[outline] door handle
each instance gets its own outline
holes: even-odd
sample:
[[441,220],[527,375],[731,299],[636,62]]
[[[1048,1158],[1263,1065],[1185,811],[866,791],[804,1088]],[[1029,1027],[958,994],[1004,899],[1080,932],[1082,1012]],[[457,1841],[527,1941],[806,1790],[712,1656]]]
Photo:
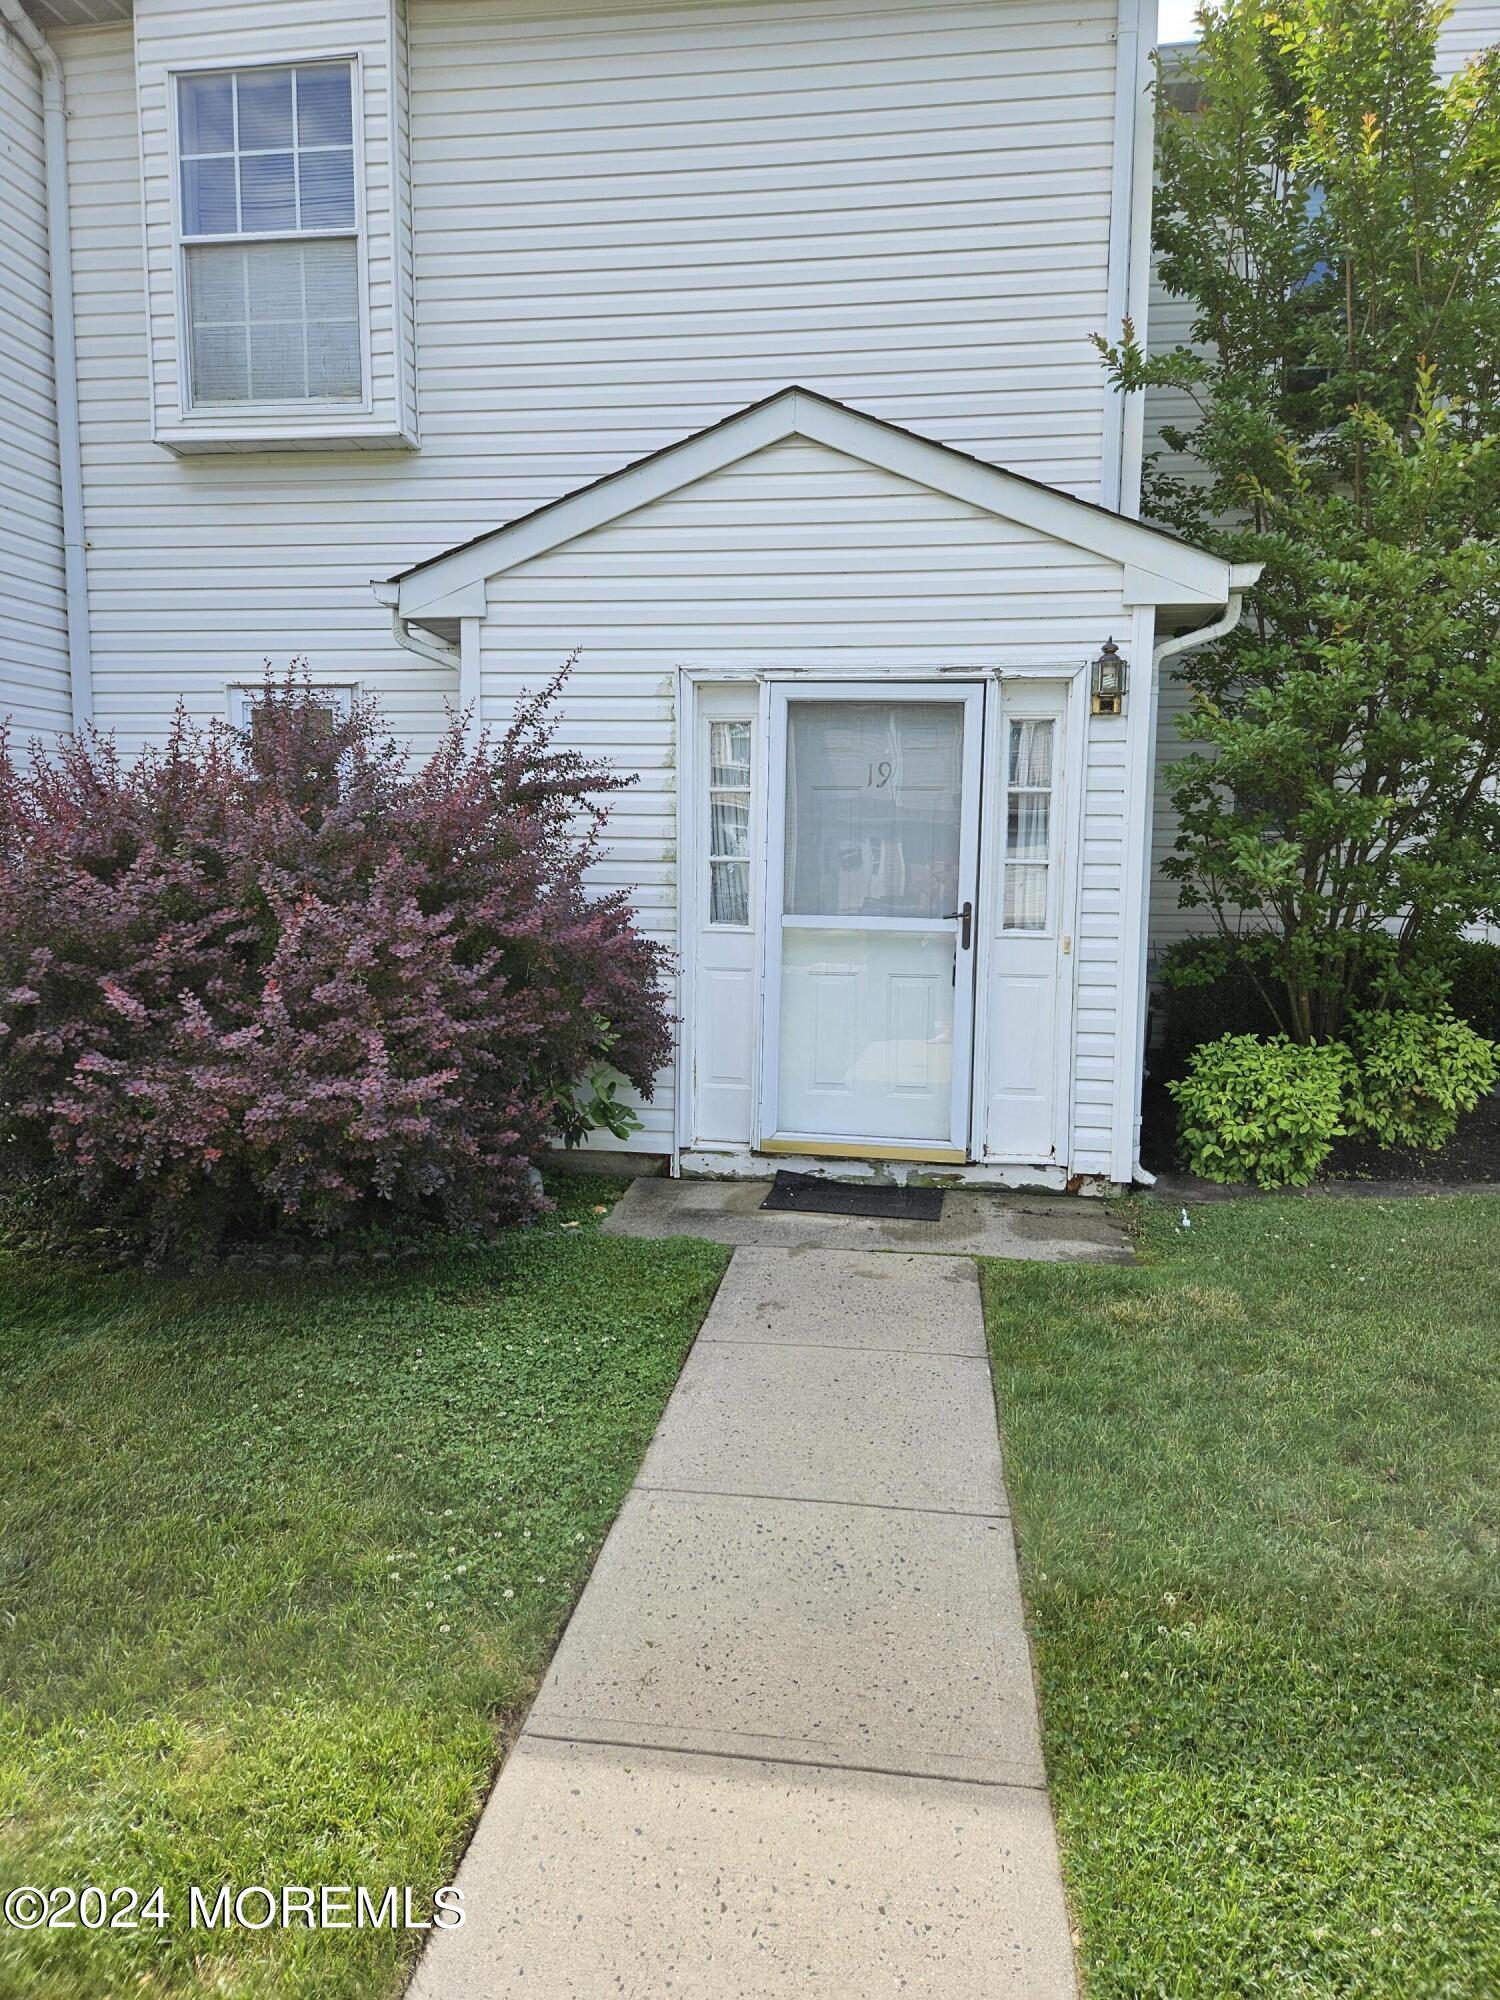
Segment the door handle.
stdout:
[[961,948],[966,951],[971,948],[973,907],[972,902],[966,900],[959,909],[948,914],[948,919],[960,921],[961,926]]

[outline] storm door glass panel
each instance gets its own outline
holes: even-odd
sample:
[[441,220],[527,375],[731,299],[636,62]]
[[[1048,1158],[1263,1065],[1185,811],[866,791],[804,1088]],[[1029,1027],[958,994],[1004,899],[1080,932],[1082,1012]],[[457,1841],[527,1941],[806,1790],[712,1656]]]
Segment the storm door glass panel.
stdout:
[[789,708],[785,906],[787,915],[859,915],[914,918],[944,916],[953,910],[957,894],[962,805],[963,710],[955,703],[797,702]]
[[788,705],[778,1115],[781,1131],[834,1138],[949,1143],[953,1124],[956,923],[963,823],[964,709],[958,701],[798,701]]
[[710,875],[710,923],[744,929],[749,925],[750,824],[751,816],[751,723],[747,721],[717,721],[710,723],[709,865]]
[[1008,931],[1041,931],[1047,927],[1052,828],[1054,722],[1049,719],[1011,721],[1008,736],[1003,928]]

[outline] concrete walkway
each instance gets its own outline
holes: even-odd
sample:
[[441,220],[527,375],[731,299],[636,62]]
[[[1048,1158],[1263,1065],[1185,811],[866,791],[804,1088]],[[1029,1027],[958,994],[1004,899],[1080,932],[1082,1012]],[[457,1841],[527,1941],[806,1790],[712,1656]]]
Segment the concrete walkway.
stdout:
[[974,1267],[969,1258],[804,1249],[739,1249],[461,1868],[465,1926],[433,1935],[410,2000],[806,2000],[919,2000],[1070,2000],[1076,1992]]

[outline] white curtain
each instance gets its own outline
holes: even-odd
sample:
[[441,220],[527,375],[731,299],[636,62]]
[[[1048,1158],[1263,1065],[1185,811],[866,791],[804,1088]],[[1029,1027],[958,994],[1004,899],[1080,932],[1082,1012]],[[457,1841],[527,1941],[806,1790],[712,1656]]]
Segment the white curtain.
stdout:
[[1019,862],[1045,862],[1049,856],[1050,794],[1043,792],[1012,792],[1008,801],[1007,820],[1007,858]]
[[1008,864],[1005,871],[1004,929],[1017,931],[1040,930],[1045,928],[1047,904],[1047,867],[1027,864]]
[[1049,719],[1013,721],[1010,726],[1008,779],[1011,786],[1050,788],[1054,723]]

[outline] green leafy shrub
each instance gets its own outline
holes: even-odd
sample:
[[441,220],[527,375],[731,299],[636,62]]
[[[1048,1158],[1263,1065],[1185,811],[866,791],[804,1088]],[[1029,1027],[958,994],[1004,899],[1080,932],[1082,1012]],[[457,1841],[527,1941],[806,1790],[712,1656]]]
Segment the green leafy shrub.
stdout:
[[1195,1050],[1185,1076],[1167,1085],[1179,1105],[1181,1136],[1191,1171],[1218,1182],[1254,1181],[1263,1188],[1309,1184],[1328,1155],[1334,1140],[1346,1134],[1342,1113],[1353,1061],[1343,1043],[1297,1044],[1282,1035],[1264,1038],[1248,1035],[1228,1035]]
[[[1162,953],[1156,969],[1164,1025],[1159,1043],[1163,1075],[1181,1076],[1195,1048],[1228,1034],[1272,1035],[1282,1028],[1261,990],[1267,985],[1264,940],[1253,938],[1232,942],[1213,935],[1196,935],[1179,940]],[[1376,981],[1361,981],[1353,995],[1353,1014],[1371,1014],[1399,1004],[1436,1013],[1447,1009],[1486,1039],[1500,1042],[1500,943],[1473,938],[1452,940],[1406,973],[1400,1001]]]
[[1350,1130],[1373,1137],[1380,1145],[1438,1149],[1452,1137],[1460,1115],[1472,1111],[1500,1076],[1497,1045],[1446,1009],[1434,1014],[1400,1011],[1358,1014],[1352,1024],[1356,1066],[1351,1079],[1346,1114]]
[[1454,947],[1450,976],[1449,1003],[1455,1015],[1491,1041],[1500,1041],[1500,944],[1480,939],[1462,939]]
[[1161,984],[1164,1019],[1162,1050],[1166,1075],[1182,1075],[1194,1049],[1227,1035],[1271,1035],[1279,1026],[1251,977],[1245,957],[1216,935],[1182,938],[1163,953],[1156,972]]

